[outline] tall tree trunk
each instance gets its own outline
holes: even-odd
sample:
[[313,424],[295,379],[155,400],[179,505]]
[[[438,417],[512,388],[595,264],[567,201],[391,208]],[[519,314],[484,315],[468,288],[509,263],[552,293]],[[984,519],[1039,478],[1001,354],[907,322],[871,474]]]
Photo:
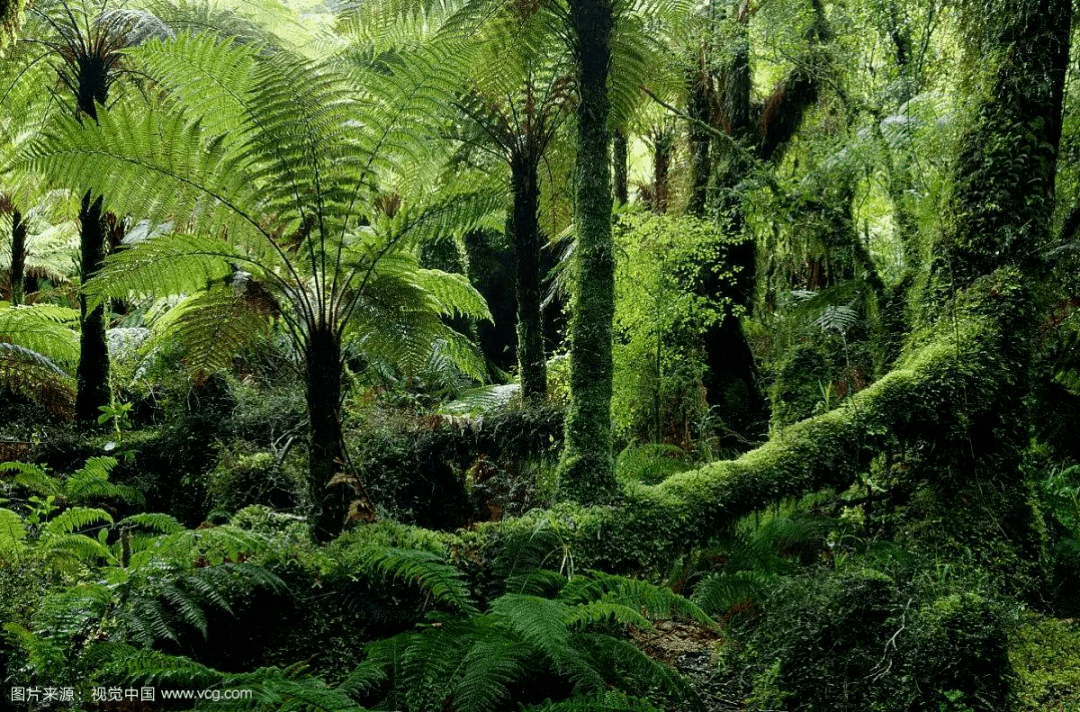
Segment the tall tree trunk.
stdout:
[[614,189],[615,200],[618,205],[626,205],[628,201],[628,144],[626,128],[619,128],[613,134]]
[[547,389],[546,364],[542,315],[542,293],[541,270],[542,243],[538,219],[539,193],[536,157],[526,155],[515,157],[511,164],[512,178],[513,208],[510,230],[515,260],[515,287],[517,306],[517,351],[523,397],[526,402],[537,403],[545,398]]
[[338,336],[329,327],[312,328],[306,348],[306,397],[310,424],[309,485],[312,511],[311,518],[318,538],[324,540],[331,538],[341,530],[350,499],[347,487],[329,485],[337,473],[343,470],[343,439],[340,416],[342,372],[341,348]]
[[[1041,545],[1038,516],[1032,509],[1020,464],[1030,436],[1023,399],[1029,391],[1029,373],[1038,325],[1034,285],[1046,275],[1042,254],[1050,236],[1065,79],[1068,64],[1072,11],[1070,0],[997,0],[988,7],[990,34],[979,49],[991,48],[990,56],[999,58],[994,83],[961,141],[949,206],[952,219],[934,252],[924,317],[933,322],[952,324],[963,305],[981,291],[989,292],[978,304],[997,321],[1012,324],[1007,341],[994,354],[998,360],[994,372],[1001,389],[993,407],[972,418],[965,433],[934,466],[932,484],[941,512],[965,510],[968,515],[946,523],[954,540],[1002,536],[1033,569],[1016,573],[1036,575]],[[1006,306],[1004,293],[1010,277],[1019,283],[1013,305]]]
[[21,305],[24,298],[27,226],[23,221],[22,213],[16,207],[12,212],[12,260],[10,270],[10,301],[13,306]]
[[[95,425],[100,412],[99,407],[109,405],[111,399],[109,380],[109,356],[106,329],[104,304],[98,304],[93,310],[89,310],[87,296],[80,290],[80,356],[76,374],[77,390],[75,409],[76,420],[85,425]],[[87,191],[82,198],[80,213],[80,280],[84,284],[103,267],[105,253],[105,231],[102,216],[103,197],[92,200],[91,191]]]
[[571,346],[571,405],[566,418],[566,441],[559,469],[561,493],[583,504],[609,503],[617,491],[612,455],[611,408],[613,367],[612,354],[612,324],[614,313],[614,255],[612,235],[612,199],[610,175],[608,120],[611,105],[607,87],[614,16],[611,0],[570,0],[570,21],[578,72],[577,141],[575,222],[577,231],[577,283],[569,331]]

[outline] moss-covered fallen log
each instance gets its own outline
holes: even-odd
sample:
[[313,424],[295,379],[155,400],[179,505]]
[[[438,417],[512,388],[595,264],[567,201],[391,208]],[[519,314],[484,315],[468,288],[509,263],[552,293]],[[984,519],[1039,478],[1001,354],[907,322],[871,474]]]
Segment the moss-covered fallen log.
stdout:
[[[994,419],[995,405],[1013,385],[1011,355],[1023,353],[1016,343],[1019,324],[1028,319],[1028,298],[1018,271],[1005,268],[977,282],[957,299],[955,319],[942,319],[933,330],[912,340],[917,343],[891,373],[829,412],[798,423],[775,435],[763,446],[735,460],[714,463],[697,470],[676,474],[657,486],[629,485],[616,506],[588,508],[565,504],[517,519],[484,525],[476,531],[452,537],[454,548],[491,550],[546,529],[556,532],[573,553],[576,565],[614,571],[632,571],[664,566],[694,546],[705,544],[740,517],[776,502],[831,487],[841,489],[849,487],[877,455],[889,448],[917,442],[950,458],[963,457],[971,431]],[[949,461],[941,460],[941,476],[948,477]]]

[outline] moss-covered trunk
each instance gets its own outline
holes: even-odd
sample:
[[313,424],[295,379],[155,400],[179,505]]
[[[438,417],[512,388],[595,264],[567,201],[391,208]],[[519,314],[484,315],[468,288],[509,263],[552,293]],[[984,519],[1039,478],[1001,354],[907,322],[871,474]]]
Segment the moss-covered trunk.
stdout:
[[612,322],[614,314],[614,264],[608,121],[610,106],[607,84],[611,55],[611,39],[614,17],[611,0],[570,0],[570,20],[576,60],[579,98],[577,109],[578,130],[575,180],[576,270],[577,281],[569,330],[571,366],[571,405],[566,418],[566,441],[559,469],[562,494],[580,503],[598,504],[610,501],[617,491],[613,468],[610,409],[612,393]]
[[688,137],[691,175],[690,180],[690,194],[686,208],[688,214],[704,218],[708,195],[708,185],[712,170],[710,154],[711,136],[706,127],[701,124],[711,124],[711,116],[708,91],[710,79],[708,75],[703,48],[699,54],[697,65],[687,73],[688,113],[693,120],[688,124]]
[[619,205],[626,205],[629,199],[628,188],[628,143],[626,129],[622,128],[615,130],[613,137],[614,190],[615,200]]
[[538,218],[539,194],[537,157],[527,154],[515,156],[511,163],[513,206],[509,227],[515,262],[515,289],[517,305],[517,352],[521,381],[521,391],[525,402],[540,402],[545,398],[547,389],[546,360],[542,314],[542,290],[541,271],[542,241]]
[[[111,399],[109,381],[109,357],[105,318],[105,307],[102,303],[89,310],[87,296],[80,291],[80,356],[76,374],[77,390],[75,409],[76,420],[86,425],[96,424],[100,412],[99,407],[109,405]],[[102,217],[103,197],[92,198],[91,192],[87,190],[82,199],[80,213],[80,279],[84,284],[103,267],[105,254],[105,228]]]
[[1037,334],[1038,319],[1033,286],[1046,275],[1041,256],[1050,235],[1065,78],[1068,62],[1072,9],[1070,0],[1000,0],[988,6],[987,34],[977,52],[994,60],[990,86],[964,136],[954,171],[954,186],[949,205],[951,220],[934,250],[924,315],[929,322],[954,323],[957,302],[978,282],[1008,267],[1019,271],[1025,291],[1009,312],[1001,310],[998,317],[1015,325],[997,351],[993,377],[1002,385],[994,407],[970,418],[965,441],[934,465],[937,476],[930,480],[939,511],[959,511],[963,514],[945,521],[953,540],[985,539],[989,547],[996,541],[1019,554],[1023,564],[1036,564],[1041,544],[1037,516],[1031,507],[1021,468],[1021,458],[1030,438],[1023,400],[1029,392],[1029,371]]
[[342,379],[341,345],[338,335],[328,327],[317,327],[310,330],[305,354],[306,368],[306,396],[310,427],[309,470],[308,482],[312,513],[311,518],[320,539],[327,539],[339,532],[343,524],[348,502],[347,488],[339,486],[329,487],[334,476],[343,469],[343,440],[340,414]]
[[24,294],[27,227],[23,219],[22,213],[15,207],[12,211],[12,257],[9,280],[10,284],[10,301],[13,306],[19,305],[23,302]]

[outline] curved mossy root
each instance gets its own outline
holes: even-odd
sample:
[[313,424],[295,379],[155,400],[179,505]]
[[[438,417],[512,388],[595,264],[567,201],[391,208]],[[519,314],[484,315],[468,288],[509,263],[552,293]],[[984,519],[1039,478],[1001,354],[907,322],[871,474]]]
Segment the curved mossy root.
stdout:
[[[586,508],[566,503],[516,519],[484,525],[476,531],[452,536],[451,546],[484,550],[485,559],[519,537],[533,537],[542,529],[554,530],[573,553],[575,566],[626,572],[668,567],[676,556],[708,541],[740,517],[773,503],[831,487],[848,488],[876,455],[889,447],[922,441],[941,453],[937,460],[953,470],[942,477],[966,477],[964,463],[972,429],[990,421],[999,401],[1014,399],[1018,372],[1026,368],[1021,341],[1031,321],[1029,299],[1018,270],[1005,268],[979,280],[956,300],[955,319],[943,318],[933,330],[911,338],[914,345],[891,372],[832,411],[792,425],[755,450],[735,460],[720,462],[673,476],[658,486],[631,485],[616,506]],[[997,478],[1011,481],[1012,474]]]

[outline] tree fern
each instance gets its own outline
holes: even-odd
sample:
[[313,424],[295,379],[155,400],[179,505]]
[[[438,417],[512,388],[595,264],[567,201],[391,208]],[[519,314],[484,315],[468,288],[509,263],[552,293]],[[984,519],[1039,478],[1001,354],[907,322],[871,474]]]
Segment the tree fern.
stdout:
[[[339,529],[345,512],[322,507],[327,483],[351,482],[365,511],[374,511],[355,476],[335,479],[341,454],[340,413],[343,340],[355,340],[365,351],[411,368],[422,366],[437,343],[469,372],[481,373],[475,353],[438,318],[451,311],[487,316],[479,295],[460,279],[418,269],[413,253],[421,241],[452,237],[486,222],[496,199],[444,171],[436,140],[423,116],[453,84],[453,69],[461,60],[444,47],[400,56],[378,71],[313,60],[281,49],[250,47],[205,35],[149,44],[129,53],[165,91],[167,107],[149,113],[118,107],[91,127],[61,117],[23,153],[23,165],[64,184],[92,184],[107,192],[112,211],[175,224],[174,232],[145,240],[111,258],[104,273],[86,286],[97,299],[186,293],[193,299],[166,321],[164,331],[180,332],[205,364],[222,366],[229,345],[240,343],[243,328],[265,326],[265,320],[230,324],[219,318],[231,308],[225,279],[248,273],[266,300],[233,298],[234,317],[270,302],[306,365],[311,436],[309,484],[319,534]],[[193,336],[207,326],[218,334]]]

